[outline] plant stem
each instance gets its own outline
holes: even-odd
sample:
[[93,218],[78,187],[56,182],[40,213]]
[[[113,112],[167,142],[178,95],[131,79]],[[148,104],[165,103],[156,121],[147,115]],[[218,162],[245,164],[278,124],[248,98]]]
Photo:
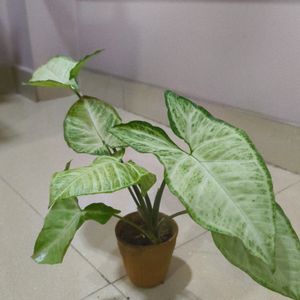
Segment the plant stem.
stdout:
[[147,211],[147,208],[145,202],[137,185],[133,185],[132,187],[139,202],[142,210],[145,212]]
[[185,210],[181,211],[180,211],[169,216],[163,217],[159,222],[157,226],[157,231],[159,231],[159,229],[163,222],[167,220],[168,219],[172,219],[180,215],[187,214],[187,211]]
[[184,211],[180,211],[169,216],[167,216],[171,219],[172,219],[180,215],[187,214],[188,213],[187,210],[182,210]]
[[140,205],[139,209],[138,210],[146,226],[151,230],[153,230],[152,221],[152,208],[150,209],[148,208],[140,191],[137,185],[132,185],[133,189],[139,201]]
[[[138,199],[135,195],[132,189],[130,188],[132,187],[128,187],[128,190],[132,197],[138,209],[141,205],[138,200]],[[111,155],[117,152],[118,151],[114,148],[113,147],[112,152],[107,145],[104,146],[106,146],[108,150]],[[124,163],[124,162],[121,158],[121,162]]]
[[134,193],[131,188],[132,187],[128,187],[128,189],[137,207],[141,206],[140,205],[140,204],[137,199]]
[[76,90],[78,89],[72,88],[70,89],[80,98],[82,97],[82,93],[81,95],[80,91]]
[[123,217],[116,214],[112,215],[117,218],[130,225],[136,229],[144,235],[151,241],[154,243],[156,243],[158,242],[157,238],[153,235],[147,232],[133,222],[132,222],[129,220]]
[[165,187],[165,182],[163,178],[161,185],[157,191],[154,202],[153,207],[153,212],[152,214],[153,218],[153,222],[154,226],[156,226],[158,221],[159,214],[159,210],[162,197],[163,192]]
[[151,213],[152,215],[152,210],[153,210],[151,201],[147,193],[146,192],[144,199],[145,197],[147,207],[148,209]]
[[[128,186],[128,189],[134,201],[137,206],[137,209],[142,219],[147,227],[151,231],[153,231],[154,225],[152,221],[152,207],[150,199],[147,193],[145,196],[145,200],[138,186],[133,184],[132,188]],[[110,153],[112,154],[116,152],[115,148],[112,149],[112,153],[109,148],[110,147],[107,147]],[[120,162],[124,163],[124,162],[121,158]]]

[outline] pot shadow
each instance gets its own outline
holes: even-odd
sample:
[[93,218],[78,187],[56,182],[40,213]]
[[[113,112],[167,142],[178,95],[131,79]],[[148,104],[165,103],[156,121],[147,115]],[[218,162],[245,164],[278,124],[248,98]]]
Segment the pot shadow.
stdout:
[[[143,294],[143,299],[150,300],[157,299],[157,292],[161,290],[163,294],[168,296],[168,299],[177,300],[181,299],[202,300],[202,298],[195,294],[187,288],[192,278],[192,271],[189,265],[182,259],[174,255],[172,258],[170,267],[165,282],[155,288],[147,289],[139,289],[139,292]],[[117,243],[114,232],[115,226],[118,220],[112,219],[104,226],[102,226],[95,222],[88,222],[83,226],[82,231],[84,242],[86,242],[89,248],[99,250],[99,254],[102,252],[107,253],[108,259],[112,260],[119,259],[119,265],[116,271],[119,278],[123,277],[126,273],[121,260],[121,256],[117,247]],[[118,300],[118,298],[105,298],[102,300]]]
[[[151,288],[139,288],[133,285],[127,277],[123,284],[129,285],[128,290],[137,290],[135,297],[146,300],[166,299],[171,300],[179,300],[183,299],[196,300],[204,300],[193,292],[189,290],[188,286],[192,278],[192,271],[189,265],[183,260],[177,256],[173,256],[171,262],[170,268],[168,273],[165,282],[155,287]],[[125,289],[125,295],[127,290]]]
[[[199,296],[195,294],[187,288],[192,278],[192,271],[189,265],[182,259],[176,256],[173,256],[168,274],[166,280],[160,287],[163,291],[163,294],[167,296],[169,300],[170,299],[175,300],[183,299],[198,300],[203,300]],[[148,300],[153,300],[153,297],[147,297]]]

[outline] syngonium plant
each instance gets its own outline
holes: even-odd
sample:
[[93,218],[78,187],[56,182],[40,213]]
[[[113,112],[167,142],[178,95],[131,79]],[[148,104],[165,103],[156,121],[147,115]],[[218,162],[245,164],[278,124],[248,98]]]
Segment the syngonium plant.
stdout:
[[[294,299],[300,299],[300,245],[298,237],[280,206],[275,201],[271,177],[265,163],[246,133],[242,130],[214,117],[202,107],[170,91],[164,92],[170,126],[174,133],[188,145],[188,151],[184,150],[174,143],[162,129],[141,121],[134,121],[124,124],[114,108],[101,100],[80,93],[77,79],[81,66],[98,51],[78,61],[62,56],[52,58],[35,72],[29,84],[37,86],[53,86],[71,88],[79,98],[71,107],[64,120],[64,136],[68,146],[77,152],[94,155],[95,159],[89,166],[71,169],[68,162],[64,170],[54,174],[51,181],[49,211],[34,248],[33,258],[37,263],[48,264],[61,263],[66,252],[76,232],[85,221],[92,220],[104,225],[111,217],[119,218],[135,227],[149,242],[155,244],[161,241],[161,225],[164,220],[186,213],[197,223],[211,232],[215,244],[228,261],[250,275],[258,283],[272,290]],[[129,190],[144,224],[135,224],[120,215],[120,211],[102,203],[93,203],[84,208],[79,206],[77,197],[85,195],[111,193],[125,188]],[[164,168],[164,178],[152,202],[147,193],[156,181],[156,176],[132,161],[123,162],[123,156],[127,147],[132,147],[137,152],[154,154]],[[160,204],[165,184],[184,206],[185,210],[161,219],[159,215]]]

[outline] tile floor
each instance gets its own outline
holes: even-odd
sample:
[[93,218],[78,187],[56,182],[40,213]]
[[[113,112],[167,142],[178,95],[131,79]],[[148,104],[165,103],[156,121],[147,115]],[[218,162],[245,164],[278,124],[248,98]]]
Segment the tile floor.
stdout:
[[[30,258],[35,238],[42,225],[42,217],[46,214],[48,198],[48,185],[52,172],[62,169],[67,160],[73,159],[73,166],[84,165],[92,159],[88,156],[75,154],[63,143],[62,122],[66,112],[75,99],[71,97],[34,103],[18,95],[0,97],[0,193],[1,197],[0,224],[0,299],[11,300],[74,300],[78,299],[95,300],[143,299],[150,300],[196,299],[201,300],[271,300],[288,299],[261,287],[240,271],[228,263],[213,245],[210,234],[195,224],[187,216],[182,216],[177,219],[180,229],[178,241],[167,280],[164,284],[154,289],[138,289],[132,286],[125,274],[118,252],[113,231],[115,220],[104,226],[91,222],[85,224],[77,234],[63,264],[54,266],[37,265]],[[300,176],[273,166],[269,166],[278,200],[290,218],[297,232],[300,233],[299,211]],[[81,198],[81,204],[86,205],[93,201],[102,201],[121,209],[124,214],[134,209],[133,203],[126,201],[128,196],[125,190],[114,194]],[[127,155],[150,170],[161,176],[162,168],[150,155],[142,156],[133,151],[128,151]],[[162,208],[168,214],[182,209],[180,203],[167,191]],[[119,111],[125,121],[138,117],[130,113]]]

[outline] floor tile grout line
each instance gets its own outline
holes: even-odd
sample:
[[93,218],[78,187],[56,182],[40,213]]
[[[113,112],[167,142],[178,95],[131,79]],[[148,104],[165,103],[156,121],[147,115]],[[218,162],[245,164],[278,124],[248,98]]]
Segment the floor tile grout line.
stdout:
[[97,293],[103,289],[108,287],[112,285],[112,283],[111,285],[110,283],[96,290],[81,298],[80,300],[84,300]]
[[282,170],[286,172],[290,173],[294,175],[298,175],[299,176],[300,174],[295,172],[296,171],[292,171],[286,168],[273,163],[268,161],[266,161],[267,167],[271,166],[271,167]]
[[286,187],[275,193],[275,195],[277,195],[281,193],[294,186],[300,183],[300,179],[296,181],[297,182],[292,183]]
[[[33,207],[21,193],[17,190],[6,180],[1,176],[0,175],[0,179],[22,199],[26,205],[34,211],[37,215],[43,219],[44,219],[44,217],[37,209]],[[107,284],[111,284],[111,282],[98,270],[96,266],[95,266],[78,250],[75,246],[71,244],[70,247],[87,263],[104,279],[107,283]]]
[[210,231],[206,230],[205,231],[191,239],[187,241],[186,241],[183,243],[177,246],[174,250],[175,251],[185,245],[203,236],[209,232]]
[[124,299],[129,299],[134,300],[132,298],[128,296],[120,289],[113,283],[112,282],[112,286],[122,294],[120,295],[122,295],[126,298]]
[[110,283],[112,284],[116,283],[116,282],[125,278],[126,277],[128,276],[126,274],[116,279],[112,282]]
[[43,218],[43,216],[29,201],[16,189],[4,178],[1,176],[0,175],[0,179],[13,191],[24,201],[26,205],[30,208],[39,216]]
[[[97,267],[92,264],[75,246],[71,244],[70,247],[96,271],[107,283],[105,286],[100,288],[86,296],[85,296],[80,300],[83,300],[97,292],[106,287],[110,285],[113,285],[125,298],[129,298],[117,287],[116,287],[114,283],[128,276],[124,275],[117,279],[116,279],[112,282],[109,281],[97,268]],[[16,193],[20,196],[20,197],[25,203],[28,206],[37,214],[43,219],[44,218],[42,214],[29,203],[23,195],[18,192],[15,188],[0,175],[0,179],[10,188]],[[178,248],[190,241],[191,241],[205,233],[205,232],[188,241],[178,246]]]
[[104,276],[100,270],[90,262],[88,258],[87,258],[72,244],[71,243],[71,248],[76,252],[77,252],[78,255],[82,257],[81,258],[85,260],[97,273],[109,284],[111,284],[111,282],[105,277],[107,276]]

